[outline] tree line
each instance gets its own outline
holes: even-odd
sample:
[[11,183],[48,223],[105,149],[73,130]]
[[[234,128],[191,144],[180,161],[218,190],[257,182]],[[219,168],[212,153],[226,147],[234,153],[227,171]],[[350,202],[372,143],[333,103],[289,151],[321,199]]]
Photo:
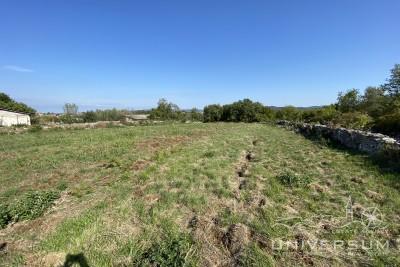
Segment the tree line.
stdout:
[[338,94],[337,102],[333,104],[316,108],[301,109],[291,106],[275,109],[267,107],[258,102],[253,102],[248,99],[241,100],[230,104],[224,105],[214,104],[204,107],[203,114],[203,118],[204,122],[216,122],[220,121],[231,122],[262,122],[280,120],[300,121],[312,123],[320,123],[357,129],[370,130],[396,136],[400,134],[400,64],[396,64],[392,70],[390,76],[385,84],[373,87],[367,87],[362,94],[359,89],[351,89]]

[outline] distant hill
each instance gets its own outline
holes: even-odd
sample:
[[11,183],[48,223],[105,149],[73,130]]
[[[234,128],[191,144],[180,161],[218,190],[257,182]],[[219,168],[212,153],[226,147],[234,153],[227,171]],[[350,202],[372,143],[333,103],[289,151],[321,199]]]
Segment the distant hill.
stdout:
[[[295,107],[296,109],[305,110],[313,110],[322,108],[325,106],[310,106],[308,107]],[[267,107],[272,109],[273,110],[280,110],[284,108],[285,107],[271,106],[267,106]]]

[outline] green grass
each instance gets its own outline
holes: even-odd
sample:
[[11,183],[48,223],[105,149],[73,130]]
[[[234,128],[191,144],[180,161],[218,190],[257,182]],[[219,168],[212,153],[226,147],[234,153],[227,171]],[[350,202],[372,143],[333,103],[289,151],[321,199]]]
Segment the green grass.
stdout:
[[[209,264],[251,266],[298,266],[357,265],[396,266],[400,260],[398,250],[392,246],[387,252],[378,249],[349,251],[348,247],[315,251],[306,248],[299,250],[273,249],[272,240],[292,241],[322,239],[332,241],[336,239],[351,240],[394,240],[400,237],[400,217],[399,174],[388,169],[381,168],[366,156],[316,143],[294,133],[273,126],[258,124],[200,124],[194,123],[81,130],[36,131],[15,135],[1,135],[0,140],[0,223],[7,228],[0,230],[1,242],[7,242],[7,250],[0,252],[0,266],[44,266],[85,262],[90,266],[203,266]],[[232,225],[246,226],[248,234],[235,239],[239,248],[235,253],[231,252],[223,241]],[[383,221],[374,229],[361,225],[363,217],[362,210],[371,207],[377,207]],[[354,221],[347,221],[345,209],[350,196],[353,202]],[[12,218],[19,218],[15,224],[11,223]],[[246,156],[251,152],[255,158]]]
[[52,206],[55,200],[59,198],[60,194],[56,191],[30,191],[25,193],[20,197],[13,200],[12,202],[3,204],[0,205],[0,229],[6,227],[10,223],[27,220],[31,220],[41,216],[48,209]]

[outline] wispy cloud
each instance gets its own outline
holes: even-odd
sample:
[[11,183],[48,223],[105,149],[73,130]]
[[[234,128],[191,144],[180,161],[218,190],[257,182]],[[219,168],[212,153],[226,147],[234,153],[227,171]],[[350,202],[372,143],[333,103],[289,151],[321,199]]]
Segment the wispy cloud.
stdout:
[[5,69],[18,72],[33,72],[33,70],[31,69],[25,68],[20,66],[12,65],[6,65],[2,67],[4,68],[2,69]]

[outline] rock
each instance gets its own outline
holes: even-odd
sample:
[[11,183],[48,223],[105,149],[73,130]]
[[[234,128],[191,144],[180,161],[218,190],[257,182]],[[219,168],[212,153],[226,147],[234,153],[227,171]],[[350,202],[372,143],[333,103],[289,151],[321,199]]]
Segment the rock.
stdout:
[[253,161],[256,157],[255,153],[253,152],[248,152],[246,155],[246,160],[251,161]]
[[396,157],[395,160],[400,160],[400,142],[393,138],[380,134],[362,131],[343,128],[339,128],[316,124],[300,123],[285,121],[278,121],[277,124],[284,127],[294,130],[306,136],[314,136],[321,137],[332,140],[346,147],[370,154],[380,155],[381,154],[391,155],[391,157]]
[[248,228],[244,225],[240,223],[236,224],[232,224],[226,233],[223,238],[223,242],[232,255],[237,255],[241,253],[247,244],[249,244],[250,240],[250,232]]
[[367,190],[366,195],[370,198],[376,201],[380,202],[385,198],[382,195],[376,192],[371,190]]

